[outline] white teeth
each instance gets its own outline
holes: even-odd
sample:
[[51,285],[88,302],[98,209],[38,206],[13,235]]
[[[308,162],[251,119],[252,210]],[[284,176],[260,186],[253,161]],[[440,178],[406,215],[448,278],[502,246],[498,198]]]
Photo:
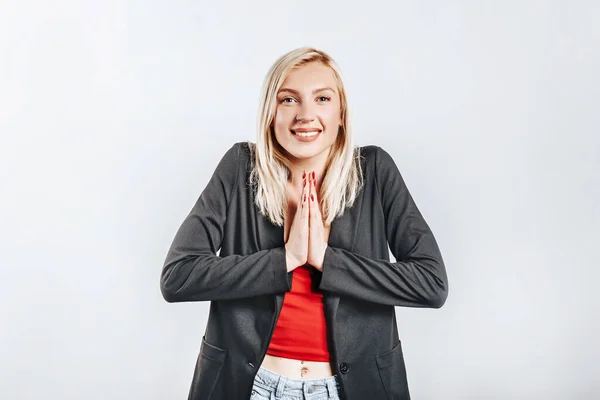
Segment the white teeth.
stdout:
[[320,132],[316,131],[311,131],[313,132],[294,132],[296,135],[304,137],[311,137],[316,135]]

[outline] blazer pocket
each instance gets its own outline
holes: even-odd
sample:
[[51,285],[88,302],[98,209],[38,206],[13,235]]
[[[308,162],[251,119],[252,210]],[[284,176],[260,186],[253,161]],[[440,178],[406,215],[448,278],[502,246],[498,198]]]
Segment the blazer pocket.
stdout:
[[387,400],[410,400],[405,366],[402,349],[401,342],[399,342],[391,349],[379,354],[375,355],[380,378],[387,394]]
[[200,352],[204,356],[217,362],[222,364],[225,360],[227,354],[227,350],[220,348],[210,344],[205,340],[205,336],[203,336],[202,341]]
[[205,340],[203,336],[199,356],[197,360],[192,386],[189,399],[210,399],[216,386],[224,363],[227,355],[227,350],[212,345]]

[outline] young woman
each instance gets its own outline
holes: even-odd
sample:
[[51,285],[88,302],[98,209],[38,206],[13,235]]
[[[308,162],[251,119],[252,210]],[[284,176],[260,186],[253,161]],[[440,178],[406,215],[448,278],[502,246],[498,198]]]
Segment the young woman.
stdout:
[[[258,400],[267,399],[410,399],[394,306],[441,308],[449,290],[445,266],[434,236],[416,205],[391,155],[378,146],[355,147],[348,113],[347,98],[338,67],[326,53],[310,48],[300,48],[283,55],[270,69],[264,83],[256,145],[247,141],[234,144],[223,156],[212,177],[178,231],[168,253],[161,276],[161,292],[168,302],[211,301],[207,327],[202,340],[188,399]],[[397,261],[389,262],[388,245]]]

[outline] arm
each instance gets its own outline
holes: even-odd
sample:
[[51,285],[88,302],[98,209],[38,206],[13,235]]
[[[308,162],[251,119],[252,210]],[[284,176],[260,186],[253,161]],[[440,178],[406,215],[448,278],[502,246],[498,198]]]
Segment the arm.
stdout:
[[260,251],[250,255],[231,255],[223,257],[215,255],[221,246],[227,214],[239,176],[242,149],[239,143],[228,150],[219,163],[211,179],[177,232],[167,255],[162,271],[160,285],[162,294],[167,302],[199,301],[233,299],[286,292],[290,290],[290,280],[287,272],[285,247],[280,247]]
[[397,261],[392,263],[384,260],[375,260],[343,249],[328,247],[325,253],[320,289],[376,303],[397,306],[439,308],[444,304],[448,293],[448,282],[444,263],[434,236],[413,200],[397,167],[390,155],[381,148],[377,148],[374,164],[375,170],[376,188],[380,192],[386,226],[386,236],[393,254]]

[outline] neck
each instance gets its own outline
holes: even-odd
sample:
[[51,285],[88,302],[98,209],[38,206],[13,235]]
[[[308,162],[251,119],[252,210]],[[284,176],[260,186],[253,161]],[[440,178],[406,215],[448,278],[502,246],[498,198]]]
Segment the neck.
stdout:
[[325,168],[328,152],[324,152],[324,153],[309,159],[293,159],[290,166],[291,174],[290,183],[295,187],[303,188],[302,187],[303,180],[302,175],[305,171],[307,175],[314,171],[317,184],[317,188],[320,188],[325,172]]

